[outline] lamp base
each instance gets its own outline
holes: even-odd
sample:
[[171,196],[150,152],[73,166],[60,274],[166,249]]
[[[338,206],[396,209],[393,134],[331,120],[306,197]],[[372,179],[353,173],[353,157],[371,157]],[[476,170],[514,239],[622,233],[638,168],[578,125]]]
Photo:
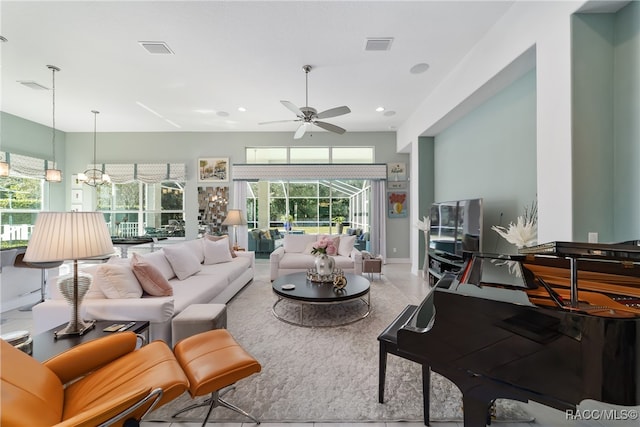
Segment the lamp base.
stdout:
[[90,321],[80,321],[74,325],[73,322],[69,322],[65,328],[54,332],[54,338],[56,339],[68,337],[73,336],[81,336],[85,333],[95,328],[95,319]]

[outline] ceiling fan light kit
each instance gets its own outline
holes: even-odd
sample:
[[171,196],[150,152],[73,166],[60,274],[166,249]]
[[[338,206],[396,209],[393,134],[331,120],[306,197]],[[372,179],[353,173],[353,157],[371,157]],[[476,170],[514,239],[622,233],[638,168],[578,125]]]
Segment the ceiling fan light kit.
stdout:
[[318,113],[316,109],[308,105],[308,73],[312,70],[312,66],[308,65],[302,67],[305,74],[305,107],[299,107],[289,101],[283,100],[281,102],[284,106],[296,115],[298,119],[290,120],[282,120],[259,123],[262,124],[267,124],[289,122],[302,122],[294,134],[294,139],[301,139],[311,125],[315,125],[325,130],[339,134],[344,134],[346,130],[338,126],[320,120],[340,116],[351,112],[348,106],[342,106],[329,109]]

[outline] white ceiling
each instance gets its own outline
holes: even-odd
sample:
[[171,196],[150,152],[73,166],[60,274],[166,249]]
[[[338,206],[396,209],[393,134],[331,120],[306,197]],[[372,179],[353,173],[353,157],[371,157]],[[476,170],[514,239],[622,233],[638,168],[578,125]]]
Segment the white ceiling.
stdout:
[[[351,107],[351,114],[324,120],[352,131],[387,131],[397,129],[482,36],[510,7],[514,1],[136,1],[43,1],[2,1],[0,5],[1,21],[0,34],[9,41],[1,44],[2,111],[49,126],[52,122],[52,91],[29,89],[16,81],[29,79],[50,88],[53,80],[48,64],[56,65],[62,70],[56,74],[56,128],[69,132],[93,131],[93,109],[99,110],[98,131],[162,131],[295,131],[297,123],[258,125],[262,121],[294,119],[294,114],[279,103],[284,99],[303,107],[305,102],[305,76],[301,66],[311,64],[314,68],[309,75],[309,104],[319,111],[343,105]],[[150,55],[137,42],[142,41],[165,41],[175,55]],[[394,37],[390,51],[364,51],[367,37]],[[423,75],[408,72],[417,63],[427,63],[431,66]],[[379,105],[396,113],[389,117],[375,110]],[[161,118],[142,108],[140,102],[160,114]]]

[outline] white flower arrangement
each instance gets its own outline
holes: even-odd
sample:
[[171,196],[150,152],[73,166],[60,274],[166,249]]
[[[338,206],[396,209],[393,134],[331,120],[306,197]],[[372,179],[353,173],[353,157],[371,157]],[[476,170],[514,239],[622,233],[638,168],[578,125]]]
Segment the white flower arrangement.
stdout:
[[510,243],[514,244],[518,249],[534,245],[537,243],[537,204],[534,200],[530,208],[525,207],[525,211],[524,216],[518,216],[516,224],[515,225],[512,221],[507,228],[499,226],[492,226],[491,229],[495,231]]

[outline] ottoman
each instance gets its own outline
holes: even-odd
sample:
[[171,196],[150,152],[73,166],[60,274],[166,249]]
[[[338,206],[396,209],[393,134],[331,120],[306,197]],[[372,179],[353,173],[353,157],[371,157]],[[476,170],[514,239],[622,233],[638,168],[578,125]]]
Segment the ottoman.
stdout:
[[192,304],[172,319],[172,341],[174,346],[183,339],[199,333],[215,329],[225,329],[227,325],[226,304]]

